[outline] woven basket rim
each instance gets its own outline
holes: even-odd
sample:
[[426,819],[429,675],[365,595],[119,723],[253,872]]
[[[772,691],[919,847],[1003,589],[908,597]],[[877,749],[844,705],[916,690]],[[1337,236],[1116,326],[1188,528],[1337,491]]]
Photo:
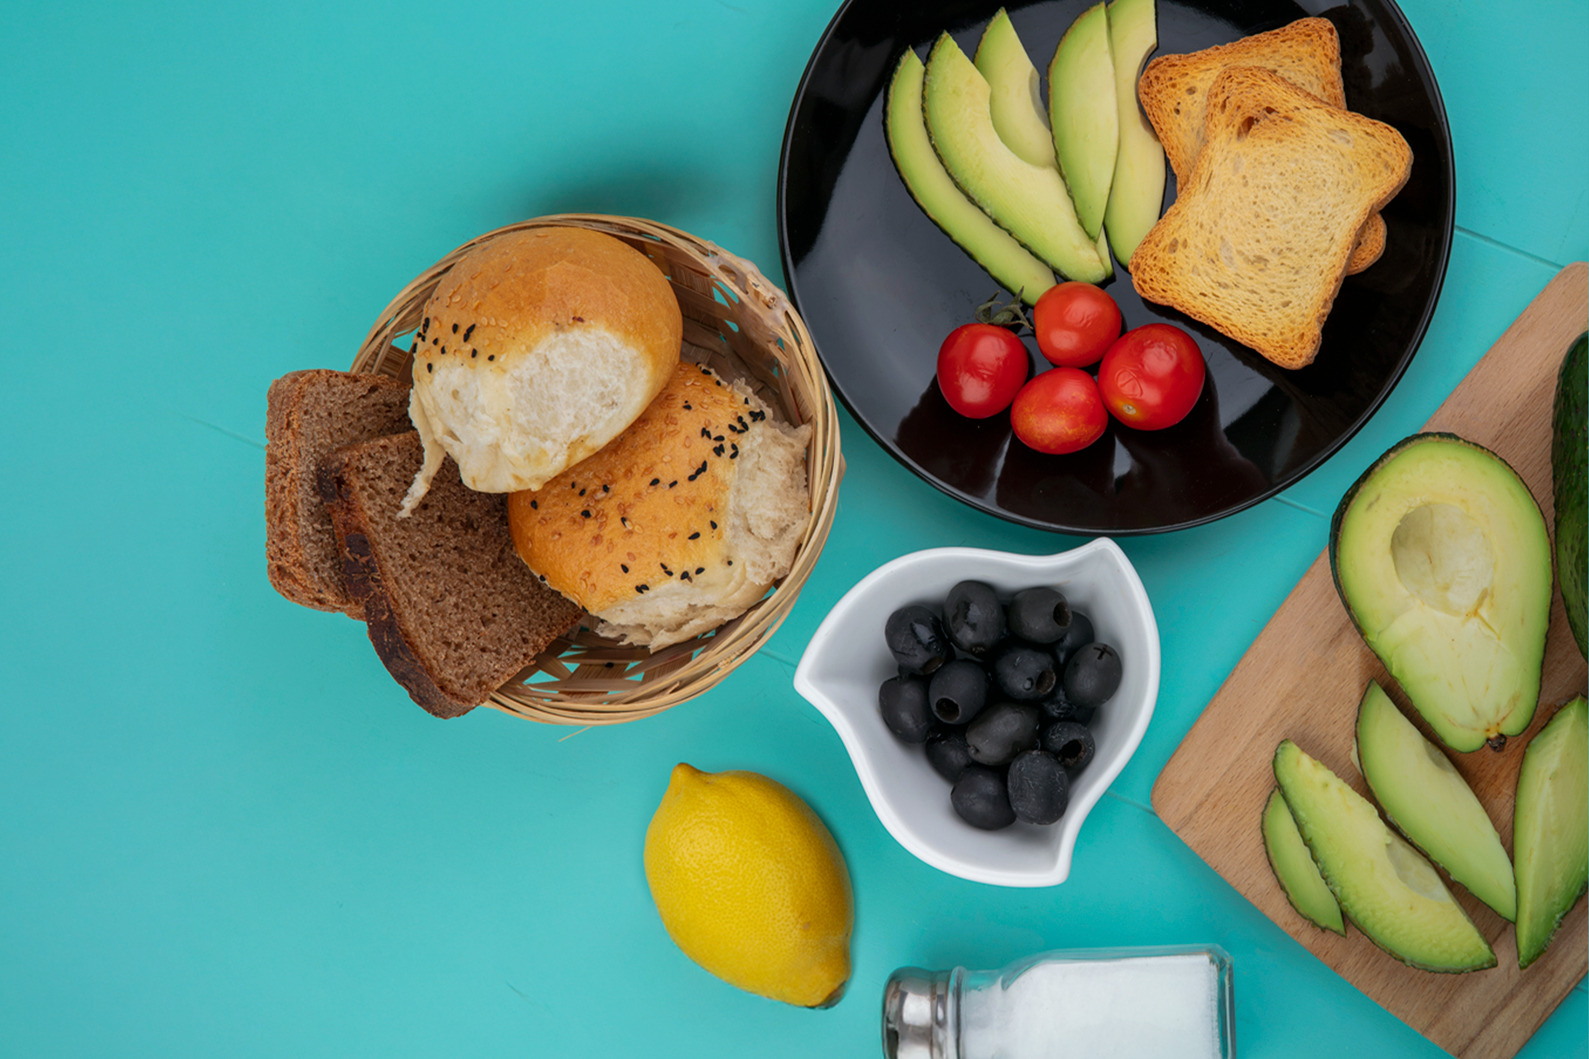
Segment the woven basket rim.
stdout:
[[[650,716],[704,693],[753,655],[784,621],[812,570],[831,529],[843,467],[835,399],[807,328],[783,290],[770,282],[755,265],[687,232],[654,221],[613,215],[568,213],[534,218],[499,227],[462,243],[406,284],[377,317],[350,368],[411,378],[412,354],[392,342],[418,326],[425,303],[453,262],[482,243],[506,234],[541,227],[583,227],[614,235],[646,253],[665,271],[686,313],[686,354],[704,355],[757,376],[761,394],[794,424],[809,423],[812,429],[806,460],[811,508],[790,570],[765,597],[739,617],[693,639],[653,653],[603,638],[588,627],[555,642],[532,665],[483,704],[514,716],[554,724],[591,726],[621,723]],[[710,343],[714,309],[726,325],[715,330],[721,346]],[[761,357],[776,365],[770,381]],[[748,363],[738,350],[753,352],[758,363]]]

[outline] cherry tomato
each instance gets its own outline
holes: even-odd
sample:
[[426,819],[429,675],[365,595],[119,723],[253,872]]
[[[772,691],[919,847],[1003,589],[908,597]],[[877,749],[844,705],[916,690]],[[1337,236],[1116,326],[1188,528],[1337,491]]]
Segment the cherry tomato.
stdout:
[[991,324],[975,323],[961,326],[950,333],[940,348],[937,361],[937,375],[940,389],[952,408],[964,416],[978,419],[990,417],[1007,408],[1027,378],[1030,360],[1026,346],[1009,329]]
[[1058,366],[1087,367],[1097,363],[1120,334],[1122,323],[1121,311],[1110,295],[1092,284],[1071,281],[1058,284],[1041,295],[1032,310],[1032,320],[1039,350],[1046,359]]
[[1012,427],[1018,439],[1039,452],[1061,454],[1079,451],[1096,441],[1106,430],[1108,416],[1093,377],[1078,368],[1058,367],[1040,374],[1023,386],[1015,398],[1011,410]]
[[1198,400],[1207,374],[1204,359],[1195,341],[1180,328],[1161,322],[1134,328],[1112,343],[1099,368],[1098,385],[1104,402],[1114,416],[1130,426],[1145,430],[1158,430],[1174,425],[1187,415]]

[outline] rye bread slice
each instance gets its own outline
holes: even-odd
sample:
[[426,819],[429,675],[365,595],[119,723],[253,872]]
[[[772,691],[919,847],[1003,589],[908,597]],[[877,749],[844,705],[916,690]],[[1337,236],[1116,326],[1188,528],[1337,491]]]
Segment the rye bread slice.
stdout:
[[418,704],[437,717],[457,717],[484,702],[581,617],[581,608],[542,583],[518,557],[507,522],[506,495],[475,492],[462,485],[457,466],[447,459],[427,495],[407,518],[398,518],[398,510],[424,455],[417,431],[340,447],[322,463],[318,486],[335,525],[346,584],[353,599],[362,604],[371,640],[387,669]]
[[288,600],[308,607],[362,618],[362,608],[350,598],[344,586],[340,552],[331,521],[317,490],[317,470],[322,459],[341,445],[412,430],[408,414],[409,384],[383,375],[325,370],[304,370],[290,373],[272,382],[267,395],[266,499],[267,571],[271,584]]
[[1360,229],[1405,185],[1412,163],[1411,149],[1395,128],[1325,103],[1268,70],[1236,66],[1221,73],[1210,89],[1205,145],[1176,201],[1142,242],[1132,260],[1132,285],[1148,301],[1174,307],[1248,346],[1283,368],[1299,368],[1313,361]]
[[[1346,108],[1338,34],[1333,24],[1321,17],[1302,18],[1283,27],[1195,52],[1159,56],[1147,65],[1138,81],[1138,95],[1144,111],[1156,131],[1179,185],[1189,179],[1203,145],[1208,91],[1216,77],[1228,67],[1247,66],[1270,70],[1334,107]],[[1347,267],[1348,274],[1358,273],[1379,259],[1385,246],[1386,228],[1383,220],[1376,212],[1363,227]]]

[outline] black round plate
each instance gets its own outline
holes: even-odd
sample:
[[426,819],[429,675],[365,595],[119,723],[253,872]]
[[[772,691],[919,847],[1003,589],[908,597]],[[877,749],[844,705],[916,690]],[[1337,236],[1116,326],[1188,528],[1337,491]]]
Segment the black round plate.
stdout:
[[[849,0],[830,24],[804,73],[786,129],[779,175],[780,245],[788,285],[839,395],[856,419],[898,460],[941,490],[975,507],[1019,523],[1064,532],[1120,535],[1159,532],[1205,523],[1243,509],[1295,483],[1345,443],[1382,403],[1400,378],[1426,331],[1444,278],[1452,238],[1455,195],[1449,129],[1434,75],[1406,19],[1390,0],[1360,0],[1323,10],[1272,0],[1158,1],[1159,54],[1195,51],[1316,14],[1331,20],[1340,34],[1348,106],[1399,129],[1415,153],[1409,182],[1384,211],[1389,241],[1380,261],[1344,282],[1326,325],[1316,362],[1290,372],[1186,316],[1141,300],[1119,266],[1106,287],[1120,305],[1127,328],[1162,320],[1184,327],[1199,341],[1210,369],[1203,397],[1186,420],[1164,431],[1143,432],[1112,423],[1101,441],[1066,457],[1038,454],[1012,437],[1007,413],[979,422],[960,417],[946,404],[934,380],[935,355],[944,337],[998,290],[998,284],[929,220],[904,188],[887,150],[881,111],[887,83],[904,49],[925,50],[946,29],[970,55],[999,0],[902,4],[895,0]],[[1087,0],[1052,0],[1009,8],[1011,19],[1039,71]],[[1046,366],[1027,337],[1034,370]],[[1175,199],[1172,172],[1164,204]]]

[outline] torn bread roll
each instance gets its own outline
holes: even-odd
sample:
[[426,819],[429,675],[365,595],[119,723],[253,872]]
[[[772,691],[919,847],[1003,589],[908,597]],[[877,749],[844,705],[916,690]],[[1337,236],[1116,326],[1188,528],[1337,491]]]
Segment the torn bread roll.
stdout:
[[701,366],[680,362],[668,384],[635,423],[595,455],[564,472],[537,491],[516,492],[509,497],[509,524],[520,557],[547,583],[599,618],[598,632],[628,644],[659,648],[694,637],[743,613],[789,570],[808,519],[809,491],[805,455],[811,427],[793,428],[778,421],[746,387],[728,383]]
[[462,483],[478,492],[502,492],[539,488],[560,472],[600,449],[633,422],[665,385],[679,359],[683,319],[671,284],[646,256],[616,238],[588,229],[551,227],[507,233],[484,242],[452,264],[428,302],[415,341],[410,416],[424,446],[425,460],[402,506],[411,513],[448,455],[457,463]]

